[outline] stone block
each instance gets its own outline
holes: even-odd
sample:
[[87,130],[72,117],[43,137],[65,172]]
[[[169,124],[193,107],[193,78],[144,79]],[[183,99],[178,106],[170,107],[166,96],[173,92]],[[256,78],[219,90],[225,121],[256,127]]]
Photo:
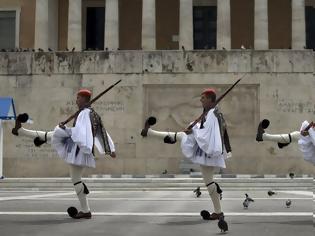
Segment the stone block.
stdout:
[[32,67],[32,73],[35,74],[49,74],[53,73],[54,63],[54,55],[53,53],[43,52],[35,52],[37,53],[33,53],[33,55],[32,60],[33,58]]
[[148,73],[146,72],[153,73],[161,73],[162,71],[162,52],[160,51],[154,51],[150,52],[143,52],[143,58],[142,56],[143,65],[143,69],[144,73]]
[[72,52],[56,52],[54,55],[54,73],[59,74],[72,74],[74,71],[73,61],[74,53]]
[[8,62],[8,74],[20,74],[24,75],[31,74],[32,70],[31,71],[32,57],[32,53],[28,52],[11,52],[13,53],[8,53],[8,57],[9,61]]
[[115,62],[114,73],[120,73],[118,74],[125,73],[142,73],[142,53],[138,51],[117,51],[114,56],[115,56]]
[[9,53],[3,52],[1,52],[0,55],[0,73],[1,75],[5,75],[8,74],[8,70],[9,58]]

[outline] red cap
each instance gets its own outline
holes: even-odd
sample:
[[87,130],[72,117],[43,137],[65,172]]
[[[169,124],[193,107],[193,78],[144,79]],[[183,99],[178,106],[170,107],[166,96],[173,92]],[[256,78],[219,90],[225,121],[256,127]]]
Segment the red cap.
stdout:
[[90,90],[86,89],[80,89],[77,94],[78,95],[84,96],[91,97],[91,93],[92,94]]
[[205,89],[202,93],[203,94],[209,95],[210,94],[215,94],[216,96],[216,91],[212,88],[207,88],[209,89]]

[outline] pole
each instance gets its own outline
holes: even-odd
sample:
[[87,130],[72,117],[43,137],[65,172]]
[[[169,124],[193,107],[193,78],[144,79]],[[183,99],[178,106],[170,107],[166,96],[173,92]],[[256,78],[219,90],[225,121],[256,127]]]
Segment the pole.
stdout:
[[0,118],[0,179],[4,178],[3,177],[3,128],[2,121]]

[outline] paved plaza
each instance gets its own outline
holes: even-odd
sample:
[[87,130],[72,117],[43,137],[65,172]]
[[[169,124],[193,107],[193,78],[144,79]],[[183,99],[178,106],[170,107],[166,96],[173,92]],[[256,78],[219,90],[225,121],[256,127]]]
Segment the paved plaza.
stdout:
[[[197,198],[189,187],[185,189],[176,187],[155,189],[145,188],[127,188],[129,183],[125,183],[121,189],[108,189],[92,188],[89,197],[90,205],[93,215],[91,220],[75,220],[68,217],[66,210],[69,206],[78,206],[77,197],[71,189],[63,188],[50,190],[17,188],[6,188],[0,189],[0,236],[41,235],[39,236],[56,235],[76,236],[95,235],[121,236],[125,235],[132,236],[189,235],[217,235],[221,234],[216,221],[203,221],[198,213],[204,209],[211,211],[212,207],[208,194],[203,187],[201,196]],[[234,187],[224,189],[222,204],[229,227],[228,235],[245,236],[262,235],[266,236],[273,235],[301,235],[305,236],[314,235],[313,214],[313,192],[307,189],[285,189],[277,190],[276,182],[272,184],[276,194],[270,197],[267,193],[267,189],[259,187],[248,189]],[[242,203],[245,198],[245,193],[255,200],[248,209],[244,209]],[[285,203],[288,198],[292,201],[291,207],[287,208]]]

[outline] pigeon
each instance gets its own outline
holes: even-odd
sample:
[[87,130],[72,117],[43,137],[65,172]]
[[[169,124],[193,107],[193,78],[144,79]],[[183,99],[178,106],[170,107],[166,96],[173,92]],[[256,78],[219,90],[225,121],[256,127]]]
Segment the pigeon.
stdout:
[[183,46],[181,47],[184,52],[185,52],[185,47]]
[[48,48],[48,51],[50,52],[54,51],[50,48]]
[[295,174],[291,172],[290,174],[289,172],[289,176],[292,180],[294,178]]
[[272,196],[276,194],[276,193],[271,190],[269,190],[268,193],[269,196]]
[[193,192],[195,193],[197,198],[200,197],[201,193],[199,185]]
[[241,49],[244,49],[242,50],[246,49],[244,45],[241,45]]
[[67,49],[66,47],[65,51],[69,51],[68,47]]
[[290,207],[292,203],[290,199],[289,198],[286,202],[286,207],[289,208],[290,208]]
[[249,202],[253,202],[255,201],[251,198],[249,196],[246,192],[245,194],[246,198],[245,200],[247,200]]
[[167,174],[168,171],[166,169],[161,173],[163,174]]
[[246,197],[243,203],[243,205],[244,209],[248,209],[250,202],[254,202],[255,201],[251,198],[249,196],[246,192],[245,195]]
[[224,47],[222,47],[222,50],[226,50],[226,48]]
[[73,53],[75,51],[75,47],[73,47],[72,50]]
[[226,221],[224,220],[224,216],[221,216],[219,219],[218,226],[221,231],[221,233],[226,233],[224,232],[228,231],[228,225]]
[[40,48],[38,48],[39,53],[40,52],[44,52],[44,50]]
[[243,203],[243,205],[244,209],[248,209],[249,205],[249,202],[246,198]]

